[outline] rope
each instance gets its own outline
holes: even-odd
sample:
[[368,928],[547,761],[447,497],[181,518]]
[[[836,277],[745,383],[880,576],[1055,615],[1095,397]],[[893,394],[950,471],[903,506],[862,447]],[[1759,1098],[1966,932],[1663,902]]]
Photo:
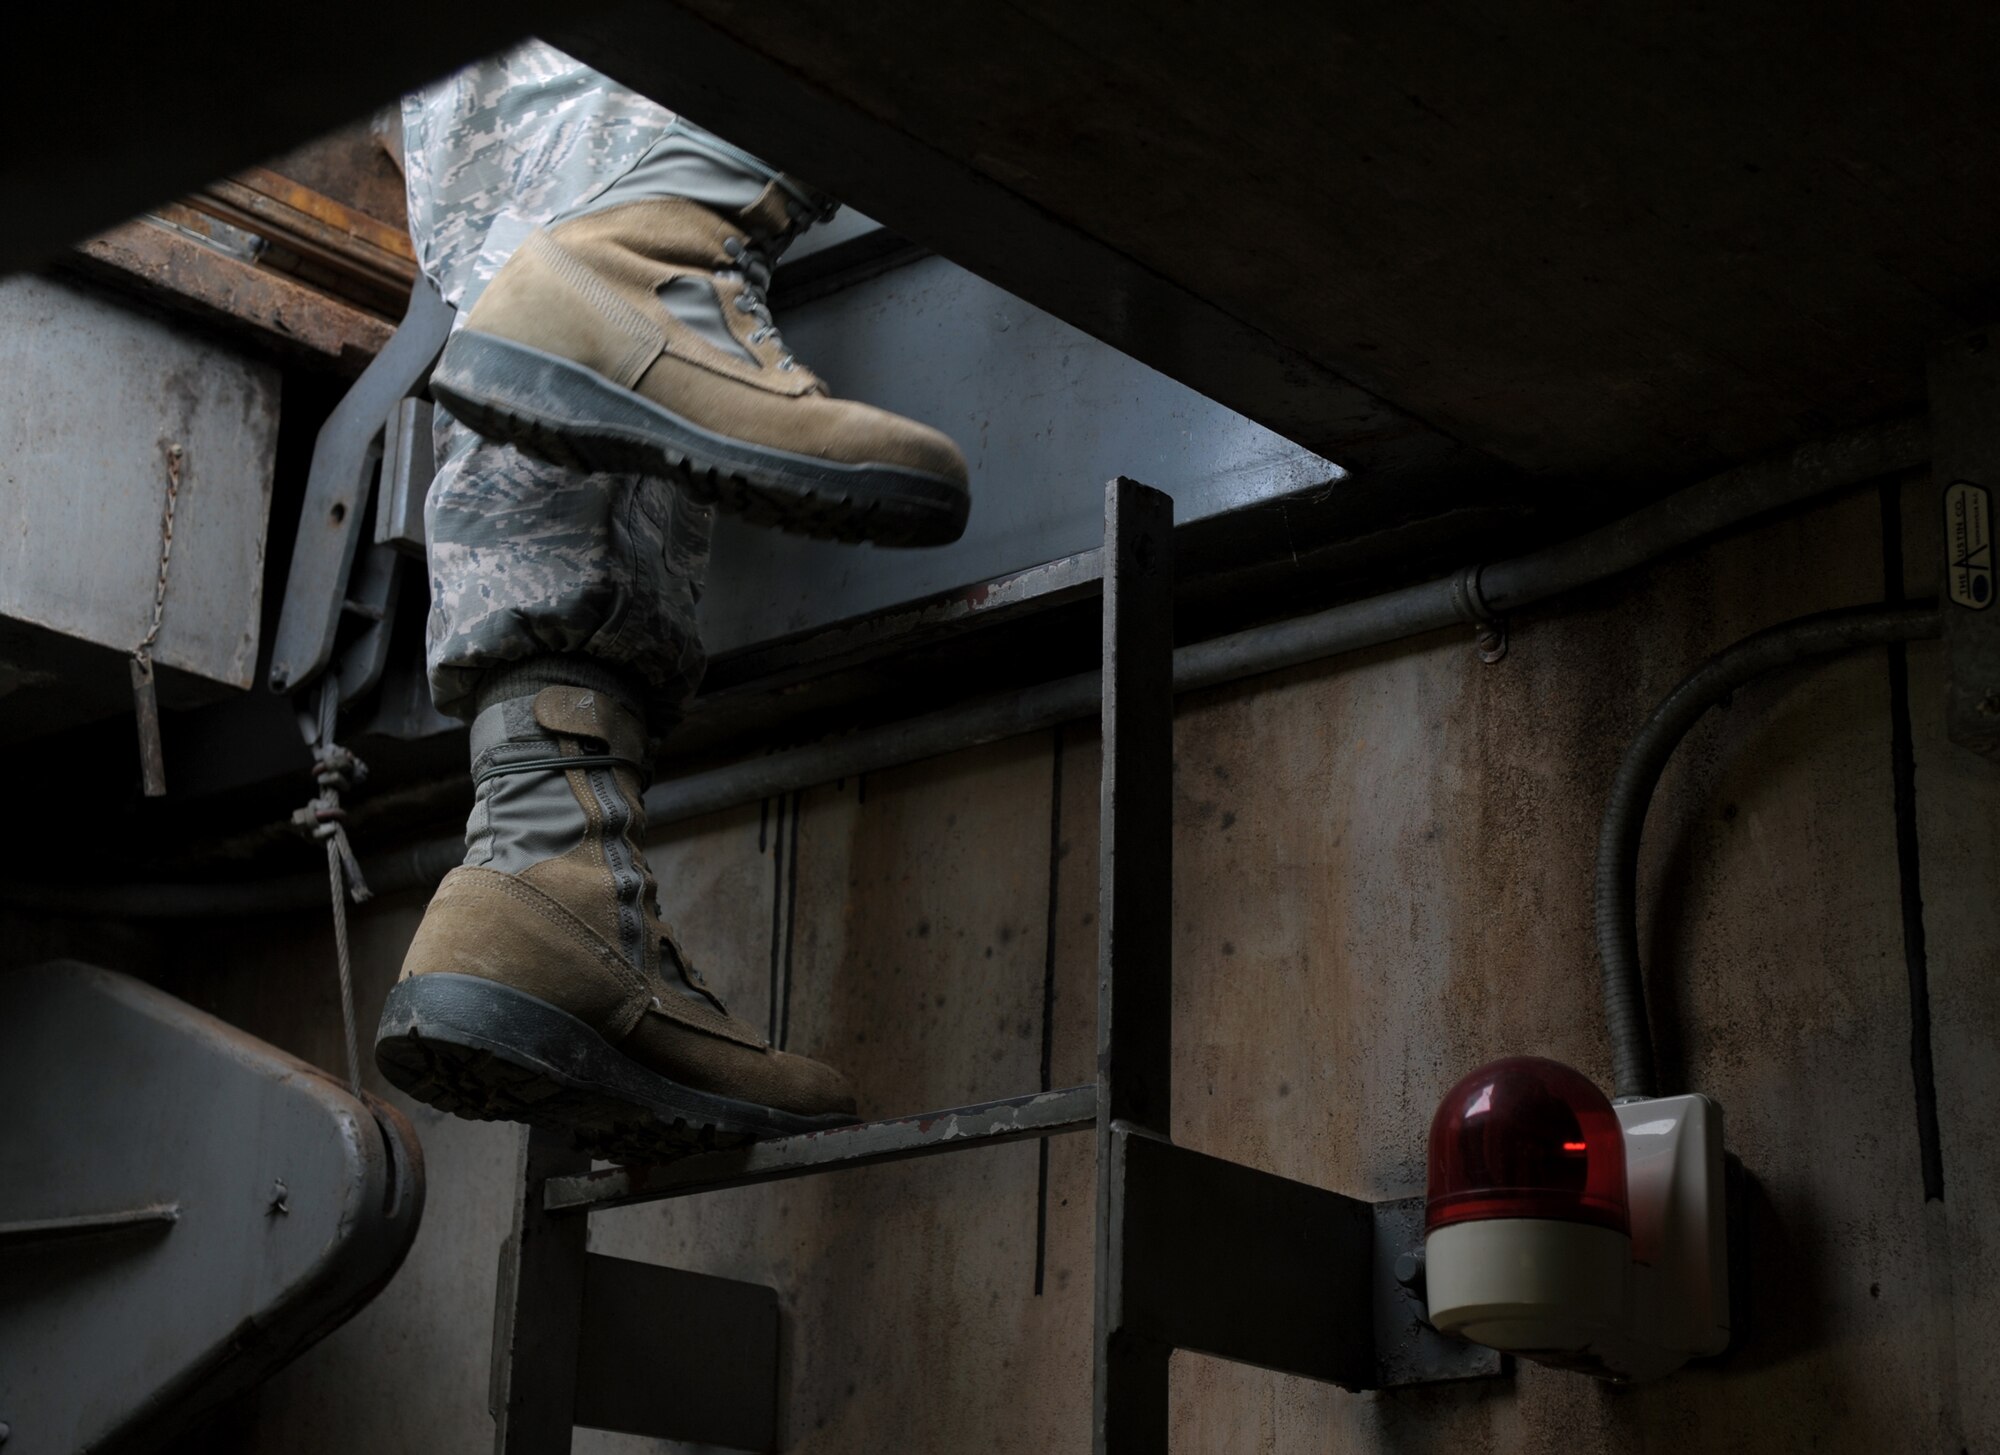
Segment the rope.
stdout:
[[313,742],[316,797],[292,815],[293,825],[326,844],[336,951],[350,1088],[358,1101],[361,1097],[360,1066],[346,910],[349,898],[358,905],[371,897],[345,830],[345,812],[340,801],[342,792],[355,790],[367,779],[367,768],[357,756],[333,740],[338,703],[338,680],[330,672],[321,693],[317,733]]

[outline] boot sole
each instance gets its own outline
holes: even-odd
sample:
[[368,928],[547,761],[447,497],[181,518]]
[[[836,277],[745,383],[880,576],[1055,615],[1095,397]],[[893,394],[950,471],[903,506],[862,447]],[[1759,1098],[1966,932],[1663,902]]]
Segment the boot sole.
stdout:
[[489,334],[462,329],[454,334],[430,380],[431,393],[451,414],[482,436],[503,441],[538,459],[583,472],[632,473],[664,478],[691,498],[769,528],[820,538],[892,546],[941,545],[959,539],[969,514],[969,492],[956,480],[882,463],[845,464],[733,440],[703,428],[569,360]]
[[809,1117],[691,1088],[642,1067],[616,1050],[583,1022],[537,997],[474,976],[435,972],[401,982],[389,994],[375,1044],[376,1064],[391,1083],[418,1100],[448,1113],[469,1119],[519,1121],[569,1134],[579,1149],[613,1162],[656,1162],[753,1141],[849,1125],[856,1119],[839,1113]]

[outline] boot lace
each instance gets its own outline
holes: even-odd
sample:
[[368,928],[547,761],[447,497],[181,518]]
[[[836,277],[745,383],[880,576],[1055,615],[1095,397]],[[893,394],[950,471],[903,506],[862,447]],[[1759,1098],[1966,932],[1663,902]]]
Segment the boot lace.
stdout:
[[[772,263],[764,252],[742,239],[732,237],[725,240],[723,249],[735,266],[716,271],[717,278],[741,284],[734,302],[736,309],[757,319],[760,325],[750,336],[751,343],[760,344],[775,340],[782,346],[782,339],[770,309],[767,296],[772,280]],[[787,349],[779,358],[778,368],[789,373],[797,367],[794,355]]]

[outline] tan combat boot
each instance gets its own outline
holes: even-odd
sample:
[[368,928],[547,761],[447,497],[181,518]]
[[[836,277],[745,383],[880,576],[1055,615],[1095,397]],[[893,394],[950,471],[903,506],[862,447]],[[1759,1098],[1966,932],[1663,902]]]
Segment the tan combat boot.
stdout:
[[471,729],[476,801],[467,831],[467,862],[447,875],[425,914],[379,1024],[375,1059],[388,1080],[421,1101],[463,1117],[525,1121],[570,1132],[583,1149],[615,1161],[654,1161],[710,1147],[852,1122],[854,1101],[841,1075],[821,1063],[775,1050],[711,994],[655,912],[655,885],[642,850],[644,823],[639,774],[646,742],[639,717],[602,691],[559,685],[491,704]]
[[642,473],[666,478],[694,498],[775,528],[821,537],[889,545],[940,545],[961,535],[969,512],[968,467],[956,445],[938,430],[864,404],[838,400],[783,347],[766,302],[773,261],[831,203],[710,135],[678,122],[633,170],[597,197],[527,238],[484,290],[446,349],[430,383],[436,399],[470,428],[546,460],[580,470]]

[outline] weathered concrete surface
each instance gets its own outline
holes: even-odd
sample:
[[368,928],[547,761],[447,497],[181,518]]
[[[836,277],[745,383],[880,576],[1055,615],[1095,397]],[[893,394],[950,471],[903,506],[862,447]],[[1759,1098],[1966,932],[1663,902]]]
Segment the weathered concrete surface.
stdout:
[[[1945,1175],[1944,1201],[1925,1204],[1918,1160],[1892,800],[1886,665],[1879,653],[1754,687],[1699,726],[1667,773],[1645,838],[1643,930],[1668,1082],[1720,1098],[1730,1144],[1757,1179],[1752,1294],[1739,1347],[1717,1365],[1629,1393],[1530,1366],[1511,1381],[1367,1397],[1184,1356],[1174,1364],[1175,1449],[1186,1452],[1849,1452],[1982,1450],[2000,1438],[2000,1246],[1985,1225],[1999,1182],[2000,774],[1942,741],[1935,650],[1911,649],[1919,819]],[[1883,581],[1877,500],[1862,494],[1517,621],[1506,662],[1484,668],[1461,638],[1438,637],[1213,693],[1184,707],[1177,738],[1177,1136],[1190,1145],[1361,1196],[1420,1189],[1426,1120],[1444,1086],[1479,1060],[1536,1050],[1607,1075],[1590,926],[1591,865],[1600,800],[1626,733],[1698,657],[1791,614],[1879,598]],[[1031,1089],[1040,1082],[1044,977],[1053,959],[1052,1082],[1091,1076],[1097,775],[1095,734],[1073,729],[803,794],[801,814],[773,802],[673,830],[659,847],[669,913],[733,1004],[761,1019],[791,943],[789,1044],[846,1066],[870,1112],[890,1113]],[[1043,1293],[1035,1294],[1039,1152],[1024,1145],[604,1215],[595,1247],[773,1283],[789,1310],[789,1448],[819,1454],[1088,1449],[1089,1141],[1051,1143]],[[491,1448],[483,1407],[495,1251],[505,1220],[511,1132],[425,1116],[430,1215],[406,1271],[372,1308],[264,1391],[208,1447],[225,1451],[475,1452]],[[316,919],[191,933],[165,953],[172,985],[288,1048],[337,1065],[338,1021],[326,932]],[[400,903],[356,917],[365,1019],[384,995],[417,908]],[[1911,589],[1928,590],[1935,502],[1924,485],[1906,500]],[[663,1448],[584,1433],[580,1452]]]
[[[1625,733],[1688,666],[1755,627],[1793,614],[1880,597],[1875,500],[1863,497],[1650,573],[1641,591],[1605,590],[1517,627],[1506,663],[1481,669],[1466,647],[1404,649],[1219,694],[1184,717],[1177,745],[1181,789],[1179,1135],[1190,1144],[1363,1196],[1421,1188],[1423,1133],[1437,1096],[1462,1071],[1497,1054],[1546,1053],[1607,1077],[1589,901],[1597,813]],[[1642,856],[1643,934],[1670,1089],[1701,1088],[1723,1101],[1729,1142],[1761,1184],[1752,1325],[1731,1362],[1628,1394],[1527,1366],[1512,1391],[1359,1397],[1186,1360],[1177,1393],[1179,1449],[1341,1449],[1566,1450],[1957,1450],[1960,1416],[1940,1366],[1907,1056],[1907,1014],[1892,817],[1885,667],[1879,653],[1756,687],[1697,728],[1664,779]]]

